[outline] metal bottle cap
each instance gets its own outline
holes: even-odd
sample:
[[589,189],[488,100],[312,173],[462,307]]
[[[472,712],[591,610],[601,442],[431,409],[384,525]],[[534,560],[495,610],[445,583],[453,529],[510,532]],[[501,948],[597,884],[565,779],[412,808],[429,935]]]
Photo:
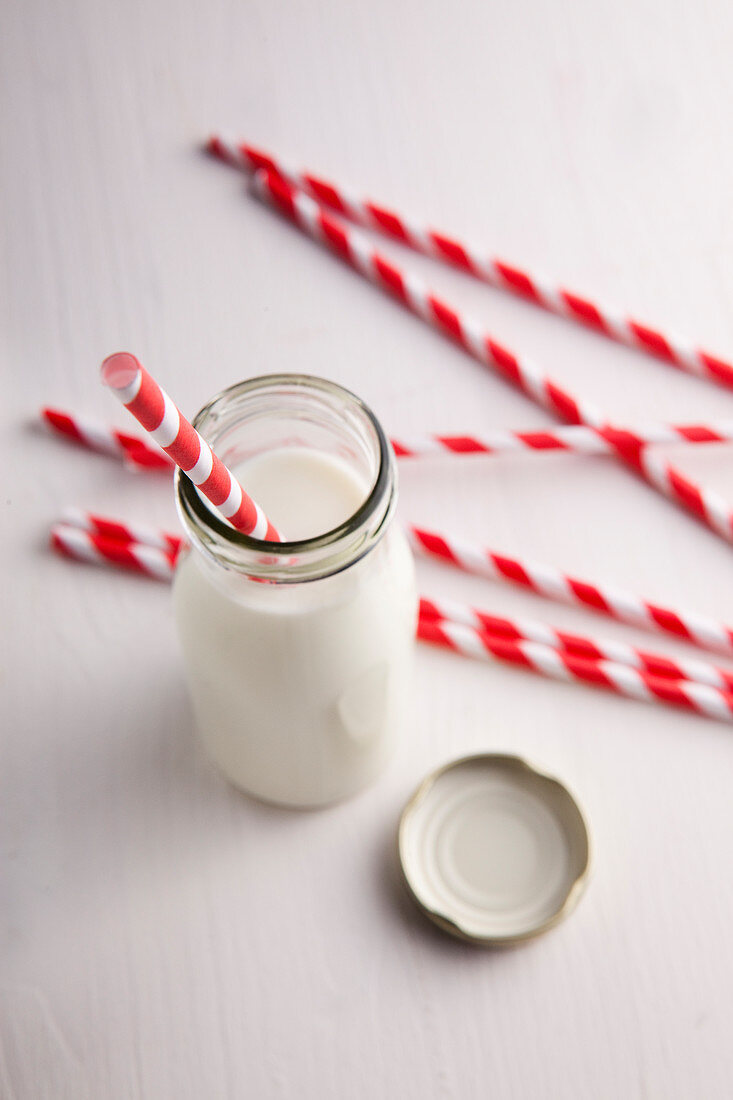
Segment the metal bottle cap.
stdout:
[[449,933],[478,944],[496,946],[518,943],[552,927],[572,911],[584,890],[589,869],[590,845],[586,822],[574,798],[560,781],[538,770],[519,757],[501,754],[482,754],[455,760],[434,772],[424,780],[403,811],[399,828],[399,855],[405,879],[416,902],[433,921]]

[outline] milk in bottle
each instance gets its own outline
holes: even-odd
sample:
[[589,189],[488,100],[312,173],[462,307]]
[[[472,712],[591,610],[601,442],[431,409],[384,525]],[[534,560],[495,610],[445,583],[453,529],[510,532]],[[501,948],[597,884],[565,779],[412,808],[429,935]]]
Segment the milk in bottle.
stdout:
[[174,586],[175,613],[198,730],[208,753],[232,782],[260,798],[295,806],[317,806],[354,794],[378,776],[401,738],[409,736],[409,701],[416,612],[414,569],[406,539],[393,520],[397,489],[394,456],[375,417],[354,395],[327,381],[306,376],[288,375],[253,379],[222,393],[193,422],[288,541],[269,545],[239,534],[218,518],[182,474],[177,477],[178,505],[192,548],[179,564]]

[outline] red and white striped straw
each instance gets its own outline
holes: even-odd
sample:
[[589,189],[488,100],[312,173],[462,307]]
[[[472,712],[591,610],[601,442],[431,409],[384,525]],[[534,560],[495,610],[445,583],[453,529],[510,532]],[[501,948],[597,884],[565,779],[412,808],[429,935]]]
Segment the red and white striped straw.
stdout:
[[677,706],[708,717],[728,722],[733,721],[733,694],[700,683],[662,678],[610,661],[584,659],[534,642],[509,640],[459,624],[420,617],[418,621],[418,638],[468,656],[491,662],[496,661],[513,664],[565,682],[578,682],[604,688],[626,697],[649,702],[660,702]]
[[103,362],[101,370],[103,382],[112,389],[136,419],[200,490],[220,511],[236,529],[254,538],[266,541],[281,541],[278,533],[259,506],[247,494],[234,476],[214,453],[206,442],[180,412],[171,399],[133,355],[123,352],[110,356]]
[[55,432],[80,444],[89,449],[121,459],[132,466],[144,469],[159,469],[172,470],[173,464],[166,454],[157,448],[152,447],[140,437],[119,431],[118,429],[97,424],[85,418],[81,418],[53,408],[46,407],[41,410],[41,415],[45,423]]
[[174,573],[176,554],[142,543],[124,541],[104,535],[90,533],[77,527],[57,524],[51,530],[51,545],[56,551],[69,558],[86,563],[112,565],[133,571],[161,581],[171,581]]
[[[502,346],[473,319],[461,314],[445,301],[437,297],[414,274],[403,272],[373,248],[365,236],[344,226],[306,194],[271,172],[259,171],[254,176],[255,192],[273,205],[310,236],[350,264],[356,271],[389,293],[428,324],[458,343],[464,350],[518,388],[537,404],[569,422],[593,428],[612,428],[596,408],[579,400],[548,377],[534,364]],[[673,466],[630,439],[616,440],[609,437],[614,455],[646,480],[658,491],[674,501],[727,540],[733,542],[733,515],[726,501],[717,494],[692,482]]]
[[[514,558],[462,541],[412,526],[407,528],[408,536],[415,551],[481,576],[518,585],[557,602],[579,606],[632,625],[668,635],[679,641],[686,641],[703,649],[733,654],[733,628],[696,613],[668,608],[642,599],[618,588],[568,576],[551,566]],[[506,619],[450,600],[426,600],[422,602],[421,613],[428,618],[445,618],[497,634],[526,639],[564,648],[581,657],[606,658],[662,676],[679,676],[722,687],[724,683],[733,689],[733,673],[686,658],[682,660],[635,649],[622,643],[579,636],[527,619]],[[165,552],[172,562],[187,543],[180,535],[76,509],[66,509],[63,526],[112,540],[142,545]]]
[[[531,641],[562,650],[584,659],[609,660],[662,677],[691,680],[733,692],[733,672],[718,668],[700,660],[688,658],[673,658],[633,647],[623,642],[595,639],[571,633],[528,618],[503,618],[452,600],[421,598],[420,615],[427,619],[452,621],[513,641]],[[66,508],[57,528],[68,534],[69,527],[91,536],[91,540],[79,540],[75,545],[88,555],[97,551],[104,557],[111,543],[124,543],[131,547],[156,549],[163,552],[172,567],[186,542],[182,537],[165,531],[73,508]],[[118,565],[117,558],[113,556],[111,561]],[[101,540],[96,547],[94,539]]]
[[[612,440],[620,444],[639,447],[650,444],[692,444],[725,443],[733,441],[733,421],[713,424],[662,424],[652,423],[623,428],[588,428],[582,425],[563,426],[551,429],[521,431],[493,430],[479,434],[451,435],[426,434],[402,436],[390,440],[398,458],[426,457],[436,455],[486,455],[523,452],[539,453],[557,451],[587,455],[613,454]],[[65,436],[71,437],[86,446],[122,457],[127,464],[144,468],[173,468],[173,461],[160,449],[151,447],[141,436],[123,435],[124,445],[117,446],[116,437],[122,435],[116,429],[80,418],[67,412],[45,409],[42,414],[49,424]],[[50,412],[58,423],[59,427],[47,417]]]
[[680,425],[650,424],[625,428],[589,428],[582,425],[570,425],[549,430],[513,431],[494,430],[471,435],[410,435],[391,440],[396,456],[402,458],[419,458],[437,455],[487,455],[524,452],[540,453],[558,451],[588,455],[614,454],[613,444],[640,447],[652,444],[686,444],[723,443],[733,441],[733,422],[715,425]]
[[641,598],[617,587],[577,578],[563,573],[551,566],[523,559],[514,558],[454,537],[411,526],[406,529],[412,548],[416,553],[436,558],[468,572],[494,580],[515,584],[557,602],[583,607],[617,620],[655,632],[660,632],[715,652],[733,654],[733,628],[708,617],[691,612],[668,608]]
[[688,373],[710,380],[733,389],[733,364],[701,349],[677,334],[662,331],[579,294],[554,285],[548,280],[495,257],[487,256],[484,251],[406,218],[382,205],[360,198],[332,182],[307,172],[298,171],[253,146],[215,135],[208,142],[209,150],[226,162],[249,171],[268,170],[306,192],[317,201],[356,223],[379,232],[426,255],[448,262],[490,285],[515,294],[567,319],[579,322],[610,338],[636,349],[646,352]]
[[586,660],[607,660],[661,678],[677,680],[688,680],[704,684],[726,692],[733,692],[733,672],[694,658],[679,659],[637,648],[626,643],[607,639],[596,639],[571,633],[529,618],[505,618],[452,600],[420,598],[419,615],[428,620],[456,623],[510,642],[534,642]]
[[[429,612],[421,613],[418,620],[417,639],[448,647],[466,656],[512,663],[556,679],[602,686],[631,698],[677,705],[717,719],[731,721],[733,717],[733,694],[698,682],[659,676],[611,661],[580,657],[546,645],[513,639],[433,617]],[[155,547],[92,534],[77,527],[58,525],[52,529],[51,544],[62,555],[82,562],[122,567],[158,580],[171,581],[175,570],[175,556]]]
[[159,549],[175,557],[186,544],[186,540],[181,536],[139,524],[120,520],[75,508],[70,507],[63,510],[60,522],[64,527],[72,527],[90,534],[125,543],[140,544]]

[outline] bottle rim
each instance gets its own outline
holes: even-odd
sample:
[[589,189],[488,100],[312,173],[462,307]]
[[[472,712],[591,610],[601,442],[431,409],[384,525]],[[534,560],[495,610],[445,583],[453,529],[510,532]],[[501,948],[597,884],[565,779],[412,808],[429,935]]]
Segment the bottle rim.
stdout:
[[[334,382],[313,375],[280,373],[253,377],[220,391],[194,417],[192,424],[215,450],[219,432],[232,426],[220,424],[224,411],[251,398],[264,397],[285,386],[292,394],[343,402],[350,414],[360,419],[368,434],[377,469],[369,491],[357,510],[339,525],[321,534],[305,539],[274,543],[258,539],[238,531],[213,511],[184,471],[177,469],[175,475],[176,503],[185,529],[196,546],[219,564],[261,578],[294,582],[329,575],[353,564],[373,548],[392,516],[396,503],[394,452],[376,416],[356,394]],[[338,568],[329,568],[331,549],[347,557]],[[301,564],[294,568],[294,558]]]

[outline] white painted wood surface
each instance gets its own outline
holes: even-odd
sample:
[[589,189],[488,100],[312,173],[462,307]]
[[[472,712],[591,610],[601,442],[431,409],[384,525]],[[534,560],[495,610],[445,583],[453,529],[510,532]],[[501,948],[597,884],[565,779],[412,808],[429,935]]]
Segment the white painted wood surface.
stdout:
[[[420,650],[414,726],[390,775],[363,797],[325,813],[289,814],[253,804],[226,787],[196,748],[165,587],[56,560],[44,547],[50,521],[69,502],[161,524],[175,518],[169,487],[41,435],[30,426],[40,404],[54,403],[123,425],[123,415],[96,382],[99,359],[122,346],[136,350],[191,413],[218,389],[249,374],[283,370],[319,372],[359,391],[393,432],[543,425],[546,418],[245,196],[238,176],[196,153],[197,141],[219,124],[525,262],[729,353],[733,351],[732,9],[725,3],[468,3],[459,14],[436,2],[318,3],[6,0],[0,37],[2,223],[0,297],[3,385],[3,557],[0,1042],[2,1100],[212,1100],[220,1098],[725,1098],[733,1091],[732,998],[731,730],[711,722]],[[485,748],[519,751],[564,777],[584,804],[595,835],[595,871],[587,896],[567,924],[530,946],[496,955],[457,944],[428,927],[401,891],[393,850],[399,808],[427,770],[451,757]],[[458,532],[733,621],[732,551],[605,459],[530,458],[404,468],[402,515],[427,523],[440,511]],[[406,253],[403,259],[619,418],[733,416],[732,397]],[[633,631],[422,565],[421,587],[631,640]],[[733,498],[732,452],[716,447],[678,456],[682,465]]]

